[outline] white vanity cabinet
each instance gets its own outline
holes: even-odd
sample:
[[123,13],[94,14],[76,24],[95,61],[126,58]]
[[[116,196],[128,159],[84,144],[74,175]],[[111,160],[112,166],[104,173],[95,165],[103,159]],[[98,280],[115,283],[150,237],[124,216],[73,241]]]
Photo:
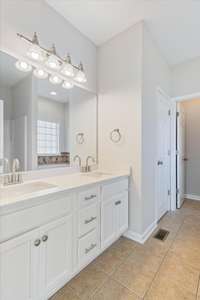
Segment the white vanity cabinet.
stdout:
[[13,239],[0,245],[0,274],[1,278],[0,299],[3,300],[9,300],[13,299],[20,300],[30,300],[47,299],[56,290],[64,284],[69,278],[72,272],[72,216],[65,216],[38,229]]
[[70,277],[72,273],[72,247],[73,243],[72,228],[72,215],[66,216],[41,228],[39,236],[41,240],[41,244],[38,246],[41,252],[40,255],[41,260],[38,274],[41,274],[39,285],[39,290],[42,291],[39,299],[47,299],[55,291],[64,284]]
[[0,244],[0,299],[3,300],[19,299],[22,300],[38,300],[37,295],[38,287],[37,283],[38,283],[39,256],[39,249],[34,246],[34,242],[38,239],[38,230],[35,230],[20,236],[9,241]]
[[100,183],[92,184],[68,191],[55,192],[47,196],[43,196],[35,198],[31,205],[19,210],[0,215],[0,300],[47,300],[82,269],[93,260],[124,233],[128,227],[128,177],[123,177],[110,180]]
[[128,228],[128,180],[126,179],[121,181],[108,184],[102,187],[102,194],[101,217],[101,249],[104,250],[109,246],[125,232]]

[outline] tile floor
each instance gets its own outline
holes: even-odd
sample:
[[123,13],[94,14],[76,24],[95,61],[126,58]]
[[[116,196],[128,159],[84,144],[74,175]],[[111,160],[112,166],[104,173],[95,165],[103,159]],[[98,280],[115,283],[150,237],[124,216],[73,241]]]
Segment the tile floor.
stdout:
[[142,299],[147,300],[200,300],[200,202],[186,200],[182,208],[175,213],[169,213],[160,221],[159,226],[170,231],[170,233],[164,242],[156,240],[151,236],[143,246],[125,238],[121,238],[74,278],[69,283],[49,300],[138,300]]

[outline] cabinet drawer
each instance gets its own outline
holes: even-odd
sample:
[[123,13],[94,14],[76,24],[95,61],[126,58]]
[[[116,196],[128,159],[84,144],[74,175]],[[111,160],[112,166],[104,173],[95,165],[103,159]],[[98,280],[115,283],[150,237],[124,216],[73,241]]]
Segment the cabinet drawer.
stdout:
[[125,179],[118,180],[112,183],[104,184],[102,187],[102,199],[105,200],[109,198],[126,190],[128,190],[128,178],[123,178]]
[[94,256],[95,256],[96,253],[99,247],[98,231],[95,229],[90,233],[80,239],[79,238],[78,254],[79,260],[79,264],[83,264],[87,262],[87,260],[88,260]]
[[83,191],[78,194],[79,204],[80,207],[83,207],[91,204],[97,201],[99,197],[99,191],[98,187],[94,187]]
[[44,204],[37,205],[17,212],[6,215],[0,217],[0,242],[7,240],[13,237],[23,233],[47,223],[52,220],[59,218],[61,216],[68,214],[72,212],[72,200],[73,196],[68,194],[63,193],[59,193],[54,195],[44,197]]
[[95,228],[96,228],[98,220],[99,214],[99,206],[98,204],[94,204],[81,210],[79,214],[79,236],[82,236],[90,231]]

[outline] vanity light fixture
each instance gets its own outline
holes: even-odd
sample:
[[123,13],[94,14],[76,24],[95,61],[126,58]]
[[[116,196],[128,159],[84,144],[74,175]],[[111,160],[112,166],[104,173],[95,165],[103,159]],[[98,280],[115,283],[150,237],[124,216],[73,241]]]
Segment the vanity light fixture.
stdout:
[[61,64],[57,57],[56,50],[56,48],[54,44],[53,43],[51,50],[50,48],[49,54],[47,54],[48,57],[46,63],[47,67],[48,67],[53,70],[57,70],[56,71],[60,69],[61,68]]
[[30,64],[23,60],[18,60],[15,64],[16,68],[19,70],[23,72],[30,72],[32,70],[32,66]]
[[68,81],[64,81],[62,87],[66,89],[70,89],[74,87],[74,84],[72,82]]
[[80,63],[78,71],[74,79],[78,82],[80,83],[84,83],[87,82],[87,81],[84,70],[83,65],[84,64]]
[[39,79],[46,79],[48,77],[48,73],[41,68],[38,68],[33,71],[34,76],[38,78]]
[[28,49],[27,53],[26,53],[29,58],[35,61],[43,61],[45,60],[45,56],[44,51],[40,48],[38,38],[36,33],[35,31],[33,38],[31,42],[32,44],[30,48]]
[[[26,54],[26,56],[30,59],[29,63],[23,60],[17,62],[16,65],[17,68],[22,71],[27,72],[32,70],[32,67],[34,67],[34,74],[37,78],[42,79],[49,77],[49,81],[54,84],[61,84],[64,80],[63,87],[66,88],[71,88],[74,86],[72,82],[67,79],[72,78],[76,81],[80,83],[85,83],[87,80],[82,62],[79,66],[74,65],[71,60],[71,56],[68,54],[66,58],[61,58],[57,53],[55,44],[53,44],[51,49],[47,49],[41,46],[38,39],[37,33],[35,32],[33,37],[34,38],[30,39],[21,34],[17,33],[17,36],[29,43],[31,45]],[[30,62],[32,59],[33,63]]]
[[63,74],[70,77],[74,77],[74,68],[71,62],[71,58],[69,54],[68,54],[66,58],[67,59],[64,59],[65,62],[63,67],[61,71],[62,73]]
[[62,79],[57,75],[52,75],[49,77],[49,81],[53,84],[58,85],[62,83]]

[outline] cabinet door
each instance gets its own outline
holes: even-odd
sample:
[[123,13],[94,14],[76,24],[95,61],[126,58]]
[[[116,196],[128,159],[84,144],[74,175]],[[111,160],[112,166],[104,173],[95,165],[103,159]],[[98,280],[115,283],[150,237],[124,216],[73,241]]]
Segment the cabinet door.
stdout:
[[72,272],[72,251],[73,247],[72,232],[72,216],[67,216],[60,219],[45,226],[41,229],[42,251],[42,283],[41,290],[44,291],[44,297],[45,299],[52,295],[53,293],[64,285],[68,279]]
[[38,299],[37,293],[38,289],[38,278],[39,262],[40,240],[38,240],[38,231],[32,231],[28,233],[3,243],[0,246],[0,300],[12,300],[16,299],[25,300],[34,300]]
[[116,227],[116,233],[117,237],[123,234],[128,228],[128,192],[126,191],[116,196],[115,201],[115,209]]
[[116,229],[115,218],[115,203],[113,198],[108,199],[110,200],[106,200],[102,202],[101,211],[101,248],[104,249],[108,247],[115,239],[116,232],[115,227]]

